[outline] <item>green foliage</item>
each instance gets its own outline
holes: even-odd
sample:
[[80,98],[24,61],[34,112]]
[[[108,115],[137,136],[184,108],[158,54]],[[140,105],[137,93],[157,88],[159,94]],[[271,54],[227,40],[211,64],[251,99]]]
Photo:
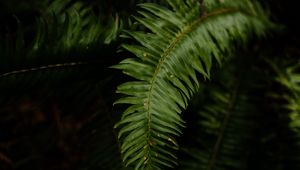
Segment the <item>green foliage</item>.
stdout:
[[[8,42],[0,46],[4,48],[0,49],[4,55],[2,58],[19,58],[21,57],[30,58],[42,55],[58,55],[62,53],[67,53],[72,50],[80,48],[79,49],[83,50],[95,44],[103,43],[108,44],[116,38],[119,28],[119,22],[117,14],[115,19],[111,16],[105,27],[102,20],[93,13],[91,7],[87,6],[80,2],[74,3],[69,7],[65,7],[71,2],[65,1],[55,1],[50,3],[48,7],[40,17],[36,18],[36,28],[31,28],[36,32],[33,39],[24,44],[26,40],[24,37],[25,31],[20,20],[15,16],[18,28],[16,32],[17,39],[14,43],[9,36],[5,38]],[[13,51],[17,52],[19,53],[10,53]]]
[[247,1],[207,1],[203,4],[199,4],[192,1],[167,1],[172,6],[173,11],[161,6],[153,4],[144,4],[140,5],[143,11],[138,12],[144,17],[136,17],[136,20],[152,32],[129,31],[127,34],[137,40],[140,45],[123,45],[123,47],[137,56],[137,58],[127,58],[118,65],[112,67],[122,69],[124,73],[138,80],[122,84],[118,87],[117,92],[127,95],[114,103],[116,104],[123,103],[132,105],[123,113],[121,121],[115,126],[120,128],[119,137],[122,141],[122,147],[123,159],[127,166],[132,164],[135,169],[160,169],[163,167],[175,167],[177,158],[174,150],[179,149],[175,137],[180,136],[182,127],[184,127],[184,122],[179,115],[183,109],[186,109],[190,99],[197,91],[199,87],[197,72],[206,78],[210,78],[210,71],[214,60],[222,62],[224,53],[228,55],[232,52],[234,40],[239,40],[243,43],[247,42],[248,37],[252,32],[258,35],[263,35],[265,30],[272,25],[267,19],[266,16],[258,5]]
[[300,127],[300,107],[299,109],[300,96],[299,65],[299,59],[292,59],[293,62],[291,63],[286,62],[278,63],[278,61],[268,61],[276,74],[274,82],[282,89],[280,92],[270,92],[272,97],[274,98],[276,102],[274,106],[274,110],[278,113],[279,121],[282,122],[282,131],[279,136],[285,139],[283,143],[287,146],[281,151],[282,157],[280,164],[281,164],[282,169],[290,169],[295,170],[300,168],[298,152],[300,151],[300,145],[299,141],[300,133],[299,129]]

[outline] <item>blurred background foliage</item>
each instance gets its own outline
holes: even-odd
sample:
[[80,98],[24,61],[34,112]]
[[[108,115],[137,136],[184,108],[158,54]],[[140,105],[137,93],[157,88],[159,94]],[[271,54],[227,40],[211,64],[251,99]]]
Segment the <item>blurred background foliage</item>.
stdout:
[[[119,45],[128,40],[119,37],[123,29],[136,29],[131,16],[137,12],[136,4],[143,2],[152,2],[164,4],[164,0],[64,0],[12,0],[8,1],[0,0],[0,169],[40,169],[44,170],[63,169],[123,169],[117,138],[113,126],[118,119],[123,108],[111,106],[117,97],[115,93],[116,86],[127,79],[108,67],[117,63],[123,58],[133,54],[119,50]],[[206,82],[184,115],[188,125],[183,136],[180,140],[182,148],[180,155],[181,163],[179,169],[199,169],[199,161],[210,164],[204,152],[214,153],[216,166],[209,168],[219,170],[228,168],[235,169],[250,169],[295,170],[300,168],[299,128],[300,116],[299,92],[300,88],[299,67],[299,26],[296,21],[298,16],[295,2],[279,0],[261,1],[269,8],[273,21],[282,25],[283,29],[268,39],[253,43],[249,49],[242,49],[237,58],[230,62],[236,64],[224,64],[225,72],[216,67],[213,77],[217,80]],[[231,155],[227,148],[219,149],[221,141],[226,146],[236,149],[233,153],[241,155]],[[238,137],[232,144],[233,135]],[[225,113],[215,115],[220,110]],[[218,150],[218,153],[211,151]]]

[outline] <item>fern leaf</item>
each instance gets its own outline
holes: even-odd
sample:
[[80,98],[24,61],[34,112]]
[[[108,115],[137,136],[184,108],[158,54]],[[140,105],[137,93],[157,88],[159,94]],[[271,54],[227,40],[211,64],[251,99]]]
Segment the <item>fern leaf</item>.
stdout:
[[[117,14],[115,19],[111,16],[107,17],[104,24],[104,14],[99,15],[95,15],[92,9],[92,7],[80,2],[63,1],[57,0],[50,3],[40,16],[35,16],[36,23],[30,26],[29,30],[23,20],[20,20],[17,15],[12,19],[16,21],[17,27],[14,33],[6,32],[0,34],[0,50],[1,54],[0,59],[0,78],[16,74],[42,70],[52,70],[55,68],[63,68],[66,66],[70,66],[81,65],[88,62],[93,58],[93,60],[99,59],[99,56],[93,54],[93,56],[88,58],[89,53],[96,52],[103,54],[110,50],[112,42],[116,40],[120,27],[120,20]],[[9,35],[11,34],[16,34],[16,37]]]
[[195,118],[189,122],[191,129],[187,128],[187,132],[192,134],[186,136],[188,137],[183,140],[188,141],[189,145],[184,145],[181,149],[184,156],[179,169],[194,170],[200,169],[211,170],[242,170],[249,169],[249,158],[251,154],[251,148],[255,143],[255,139],[257,139],[256,129],[259,124],[258,121],[260,114],[259,109],[260,98],[257,97],[255,93],[251,93],[250,91],[258,91],[254,87],[258,82],[251,79],[252,75],[257,75],[248,67],[243,68],[249,72],[249,74],[241,69],[235,69],[233,74],[231,65],[227,65],[230,69],[222,70],[222,73],[217,75],[218,80],[217,82],[208,84],[203,88],[208,94],[201,103],[197,102],[197,105],[193,106],[196,113]]
[[206,78],[209,78],[213,60],[217,60],[220,64],[224,54],[229,54],[233,48],[232,42],[235,40],[240,40],[245,43],[249,34],[253,32],[258,35],[263,35],[266,29],[271,25],[262,11],[260,6],[247,0],[219,1],[205,1],[206,8],[200,8],[200,5],[191,0],[184,1],[180,0],[168,0],[168,2],[173,8],[173,10],[154,4],[146,3],[140,5],[143,10],[140,13],[142,17],[135,17],[137,21],[152,32],[130,31],[127,33],[137,41],[140,45],[124,45],[123,47],[137,56],[137,58],[124,59],[120,64],[112,67],[122,70],[126,74],[138,80],[133,82],[128,82],[118,87],[117,92],[127,95],[115,103],[132,104],[124,113],[122,119],[116,126],[120,128],[119,136],[123,142],[121,150],[124,156],[123,159],[126,165],[130,165],[137,169],[160,169],[164,167],[174,167],[177,160],[168,154],[179,148],[175,138],[181,134],[181,128],[184,127],[184,122],[180,116],[181,111],[186,108],[191,97],[197,92],[199,85],[197,77],[199,73]]
[[[274,110],[278,113],[279,121],[282,125],[281,124],[281,129],[284,133],[280,132],[280,137],[284,139],[284,144],[286,147],[282,149],[280,153],[281,159],[279,163],[284,169],[288,169],[295,170],[300,168],[299,160],[300,142],[299,144],[300,138],[300,76],[299,72],[300,64],[299,60],[294,61],[294,63],[287,67],[285,62],[278,64],[277,61],[273,62],[269,62],[273,67],[277,74],[275,79],[277,84],[279,84],[282,89],[281,91],[273,91],[272,96],[277,97],[277,102],[279,98],[281,103],[276,103],[277,107],[274,106]],[[282,106],[282,102],[284,103]]]

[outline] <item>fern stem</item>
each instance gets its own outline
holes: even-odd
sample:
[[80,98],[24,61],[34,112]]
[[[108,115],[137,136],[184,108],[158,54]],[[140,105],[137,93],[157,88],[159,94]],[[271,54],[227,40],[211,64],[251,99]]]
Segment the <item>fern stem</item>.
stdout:
[[233,92],[230,97],[230,102],[229,104],[227,113],[223,123],[220,130],[219,135],[213,149],[212,153],[211,158],[209,161],[208,166],[208,170],[213,170],[216,164],[217,157],[222,143],[225,131],[230,119],[232,116],[234,109],[234,108],[236,105],[237,97],[240,85],[240,80],[241,76],[239,76],[239,79],[238,79],[235,87],[234,88]]
[[0,78],[9,76],[18,74],[30,72],[34,71],[45,70],[56,68],[75,67],[73,66],[84,65],[88,63],[86,62],[73,62],[69,63],[55,64],[43,66],[30,68],[28,69],[17,70],[1,74],[0,73]]

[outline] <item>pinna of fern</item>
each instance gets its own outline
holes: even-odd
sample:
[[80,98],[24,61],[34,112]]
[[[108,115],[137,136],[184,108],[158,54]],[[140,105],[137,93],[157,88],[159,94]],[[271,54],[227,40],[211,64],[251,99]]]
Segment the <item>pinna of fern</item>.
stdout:
[[288,169],[295,170],[300,168],[299,160],[300,142],[300,104],[300,76],[299,71],[300,65],[299,59],[292,59],[293,62],[283,62],[279,63],[278,60],[272,61],[267,62],[272,66],[273,70],[276,74],[274,79],[274,83],[279,87],[276,87],[282,90],[278,91],[274,91],[270,92],[274,102],[273,110],[278,114],[279,120],[277,121],[281,123],[281,131],[277,132],[282,139],[282,143],[287,147],[283,147],[280,152],[281,156],[280,164],[284,169]]
[[118,87],[117,92],[126,95],[114,103],[131,105],[124,111],[121,119],[116,125],[119,130],[119,137],[122,143],[121,148],[125,165],[138,169],[163,169],[167,167],[171,168],[177,165],[175,150],[179,149],[175,138],[181,135],[181,130],[185,123],[180,116],[181,111],[187,107],[190,99],[197,91],[199,87],[199,75],[209,79],[212,65],[214,61],[221,63],[224,55],[228,55],[233,51],[234,41],[244,44],[253,33],[259,36],[264,35],[267,29],[273,26],[260,6],[255,2],[244,0],[221,1],[216,0],[199,3],[192,0],[167,0],[172,9],[158,5],[147,3],[139,5],[143,9],[138,13],[142,16],[134,19],[150,31],[129,31],[125,34],[137,40],[137,45],[124,43],[123,48],[135,54],[136,58],[128,58],[113,67],[118,69],[137,80],[124,83]]

